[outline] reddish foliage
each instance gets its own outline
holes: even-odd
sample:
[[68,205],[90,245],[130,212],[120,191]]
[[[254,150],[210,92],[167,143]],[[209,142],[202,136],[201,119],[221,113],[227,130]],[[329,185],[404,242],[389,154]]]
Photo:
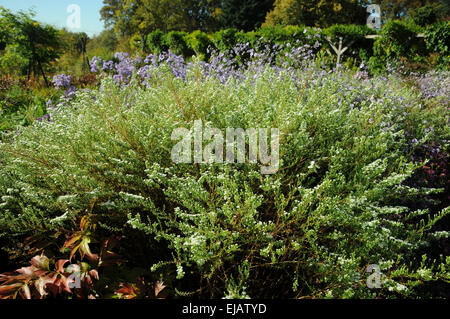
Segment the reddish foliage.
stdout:
[[138,277],[135,283],[121,283],[121,289],[116,290],[115,294],[121,299],[165,299],[167,296],[166,292],[164,291],[166,287],[162,281],[157,281],[154,285],[150,285],[146,283],[142,277]]

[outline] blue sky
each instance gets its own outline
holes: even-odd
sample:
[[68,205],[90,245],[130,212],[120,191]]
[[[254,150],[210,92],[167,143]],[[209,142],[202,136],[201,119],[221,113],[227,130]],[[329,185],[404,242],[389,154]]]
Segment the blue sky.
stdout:
[[[27,11],[28,9],[33,8],[36,14],[35,19],[41,22],[55,26],[59,28],[65,27],[71,31],[78,32],[85,32],[91,36],[100,33],[103,29],[103,22],[101,21],[99,12],[102,6],[102,0],[0,0],[0,5],[15,12],[21,10]],[[79,6],[81,10],[81,29],[69,29],[67,26],[67,20],[71,13],[67,11],[68,5],[74,4]]]

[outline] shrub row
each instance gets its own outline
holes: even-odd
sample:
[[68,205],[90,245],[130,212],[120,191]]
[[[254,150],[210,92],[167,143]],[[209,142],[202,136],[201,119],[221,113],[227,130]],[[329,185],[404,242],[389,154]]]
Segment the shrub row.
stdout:
[[[328,39],[337,44],[341,37],[345,46],[351,43],[349,50],[345,53],[347,58],[355,59],[360,62],[369,60],[372,67],[377,68],[402,57],[422,61],[431,53],[438,53],[438,61],[441,66],[448,65],[450,22],[441,22],[425,28],[416,25],[412,22],[390,21],[378,32],[365,26],[355,25],[335,25],[327,29],[323,29],[300,26],[291,26],[283,27],[279,26],[262,28],[255,31],[245,32],[234,29],[224,29],[212,34],[207,34],[200,31],[189,33],[174,31],[167,33],[157,30],[147,35],[145,42],[144,50],[153,53],[162,52],[171,49],[174,53],[189,57],[194,54],[198,55],[204,60],[209,57],[208,48],[224,52],[231,50],[238,44],[248,44],[255,49],[271,48],[274,44],[283,45],[306,45],[322,47],[324,52],[330,48]],[[380,34],[375,40],[365,38],[368,34]],[[425,41],[415,36],[420,33],[425,33]]]

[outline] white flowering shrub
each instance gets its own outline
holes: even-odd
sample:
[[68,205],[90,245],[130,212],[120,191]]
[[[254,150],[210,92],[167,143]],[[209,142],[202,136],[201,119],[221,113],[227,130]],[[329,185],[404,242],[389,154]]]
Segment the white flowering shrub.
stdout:
[[[0,234],[11,246],[22,238],[37,231],[50,234],[64,228],[71,228],[78,217],[89,214],[97,225],[97,232],[123,236],[120,252],[129,262],[163,275],[166,284],[182,295],[196,294],[202,297],[233,298],[276,298],[309,297],[360,298],[416,296],[426,282],[449,282],[450,256],[422,257],[424,248],[434,245],[436,238],[446,238],[447,232],[433,232],[433,226],[449,214],[449,207],[437,212],[413,206],[418,202],[426,203],[429,196],[444,190],[413,186],[408,181],[421,164],[410,159],[416,147],[432,140],[448,147],[448,110],[444,107],[425,108],[418,96],[394,78],[360,79],[347,72],[328,73],[310,69],[296,71],[296,77],[268,68],[253,74],[250,70],[242,81],[229,79],[224,83],[214,77],[201,77],[197,68],[192,66],[185,81],[173,76],[165,66],[155,69],[146,88],[134,79],[126,86],[115,83],[111,77],[104,77],[101,88],[92,92],[77,93],[77,98],[53,110],[50,121],[42,121],[23,129],[13,140],[0,143]],[[192,128],[194,121],[200,119],[207,125],[217,128],[280,128],[280,168],[275,175],[262,175],[257,164],[174,164],[171,159],[172,131],[180,127]],[[368,289],[366,268],[372,264],[381,266],[382,281],[380,289]]]

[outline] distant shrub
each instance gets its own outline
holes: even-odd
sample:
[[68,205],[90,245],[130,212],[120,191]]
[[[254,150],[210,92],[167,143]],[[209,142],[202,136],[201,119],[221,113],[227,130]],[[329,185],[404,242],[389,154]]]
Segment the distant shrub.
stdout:
[[281,26],[268,26],[260,29],[256,31],[256,35],[260,40],[261,44],[267,45],[271,46],[277,43],[279,44],[282,43],[293,40],[288,38],[288,34],[287,29]]
[[423,27],[436,23],[438,20],[439,13],[438,15],[439,6],[432,5],[428,5],[416,9],[411,13],[411,17],[415,24],[416,24]]
[[159,53],[165,51],[167,51],[168,48],[165,41],[164,36],[165,38],[165,33],[159,30],[156,30],[147,35],[147,39],[146,41],[148,50],[153,53]]
[[380,32],[380,37],[375,40],[374,47],[374,51],[375,55],[391,61],[403,57],[412,57],[416,54],[424,54],[424,48],[420,41],[415,37],[422,29],[415,25],[406,23],[399,21],[389,21],[382,29]]
[[212,35],[213,41],[218,50],[222,52],[233,49],[238,42],[238,40],[237,35],[239,31],[237,29],[232,28],[228,29],[220,30]]
[[[349,58],[356,59],[355,61],[358,65],[363,61],[367,61],[373,54],[373,40],[364,38],[368,35],[376,33],[374,31],[366,26],[354,25],[333,25],[323,31],[323,37],[329,37],[336,46],[338,44],[340,39],[342,38],[343,44],[345,46],[349,45],[347,52],[345,54],[347,61]],[[328,42],[324,44],[328,47]]]
[[[416,36],[423,32],[423,28],[410,19],[406,21],[396,20],[390,21],[379,31],[373,30],[364,25],[341,25],[337,24],[325,29],[301,26],[268,26],[249,32],[238,31],[237,29],[225,29],[209,35],[200,31],[196,31],[192,33],[173,32],[166,34],[160,31],[155,31],[148,35],[147,44],[148,50],[154,53],[166,51],[170,48],[177,54],[188,58],[195,53],[199,56],[201,60],[208,61],[207,47],[226,54],[237,55],[241,53],[232,51],[239,45],[260,52],[274,53],[274,48],[280,51],[283,46],[288,52],[290,47],[302,47],[311,49],[312,54],[317,56],[318,62],[330,67],[335,66],[336,57],[327,40],[328,36],[336,46],[342,37],[344,46],[350,46],[344,55],[343,65],[350,68],[355,68],[360,66],[362,62],[366,62],[372,73],[386,72],[386,65],[406,60],[408,65],[407,70],[425,69],[427,65],[436,65],[433,59],[437,59],[439,66],[445,67],[448,60],[448,22],[428,27],[426,37],[431,39],[425,45],[424,39]],[[367,35],[377,34],[381,37],[374,39],[366,39]],[[432,49],[435,56],[428,56]],[[241,57],[243,61],[249,57]]]
[[165,36],[164,40],[168,48],[174,52],[175,54],[187,57],[192,55],[194,53],[188,46],[186,38],[188,34],[186,32],[176,31],[172,31],[165,35]]
[[424,62],[427,54],[424,38],[419,38],[416,36],[424,30],[420,27],[410,22],[405,22],[397,20],[387,22],[379,32],[380,37],[375,40],[373,48],[374,54],[369,60],[369,64],[370,68],[373,73],[385,72],[387,64],[397,64],[401,59],[405,59],[409,62]]
[[197,30],[191,33],[187,36],[187,43],[190,48],[198,55],[199,55],[202,60],[208,60],[209,58],[208,48],[212,48],[213,44],[213,43],[209,36],[205,33]]
[[251,47],[254,47],[258,39],[255,31],[251,31],[249,32],[240,32],[236,34],[238,44],[239,43],[244,43],[242,44],[249,43]]
[[427,49],[431,52],[438,53],[439,55],[438,61],[441,67],[448,68],[450,61],[450,21],[435,24],[428,27],[425,32],[426,43]]
[[7,45],[5,50],[0,56],[0,71],[2,75],[6,75],[21,76],[22,74],[26,74],[27,69],[28,65],[28,59],[22,55],[20,49],[19,45]]
[[145,37],[144,39],[141,35],[135,34],[137,35],[132,36],[130,40],[130,45],[132,50],[133,49],[134,51],[138,51],[140,52],[144,50],[145,46]]
[[313,45],[319,39],[321,34],[321,30],[319,29],[312,28],[300,26],[288,26],[284,27],[280,26],[274,26],[270,27],[268,26],[260,29],[256,31],[257,36],[265,43],[270,44],[283,44],[289,43],[292,45],[296,43],[299,45],[306,45],[304,44]]

